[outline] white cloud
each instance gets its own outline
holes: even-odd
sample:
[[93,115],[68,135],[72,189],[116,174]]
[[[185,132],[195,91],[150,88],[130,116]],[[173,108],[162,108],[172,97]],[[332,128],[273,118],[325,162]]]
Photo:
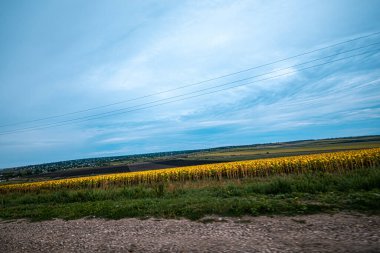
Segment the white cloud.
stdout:
[[[341,6],[332,8],[335,4],[312,2],[266,1],[191,1],[169,6],[164,4],[153,13],[142,13],[137,25],[134,19],[124,21],[129,25],[120,25],[122,29],[107,33],[119,36],[110,38],[103,34],[100,47],[95,39],[95,50],[87,54],[80,54],[86,64],[76,71],[64,72],[69,74],[51,84],[48,74],[42,78],[33,79],[33,83],[42,83],[37,90],[32,86],[25,86],[27,95],[19,99],[27,119],[31,118],[37,111],[51,115],[117,102],[167,90],[263,64],[326,45],[354,37],[363,30],[358,26],[354,29],[346,23],[360,19],[346,16],[345,22],[335,15],[326,15],[341,10]],[[312,126],[378,118],[379,90],[377,83],[363,84],[378,77],[379,54],[374,54],[364,61],[358,58],[304,71],[299,67],[283,68],[329,54],[335,50],[321,52],[245,72],[226,78],[203,83],[185,88],[80,114],[85,115],[128,107],[184,94],[272,71],[278,72],[252,79],[252,83],[228,90],[150,108],[85,122],[72,126],[1,137],[2,151],[11,148],[15,153],[17,148],[45,150],[60,149],[79,156],[84,153],[91,155],[118,154],[123,152],[138,153],[134,148],[119,148],[124,144],[135,143],[138,150],[151,151],[188,144],[190,148],[208,143],[215,145],[228,144],[231,139],[249,141],[253,132],[279,131],[293,129],[302,129]],[[254,81],[283,74],[292,73],[268,81]],[[224,88],[251,82],[248,80],[220,87]],[[74,68],[79,65],[75,61],[62,62]],[[41,111],[30,105],[38,101]],[[201,132],[216,128],[215,132]],[[6,111],[7,118],[14,113]],[[112,47],[105,45],[111,40]],[[125,33],[134,27],[134,32]],[[81,50],[87,46],[83,43]],[[71,145],[74,151],[69,151]]]

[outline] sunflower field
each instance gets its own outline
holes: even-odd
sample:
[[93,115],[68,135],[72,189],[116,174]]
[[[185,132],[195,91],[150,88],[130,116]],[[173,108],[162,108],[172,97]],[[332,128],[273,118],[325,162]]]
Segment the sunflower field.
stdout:
[[9,184],[0,186],[0,193],[4,194],[10,192],[37,192],[43,190],[78,189],[90,189],[94,188],[107,189],[112,187],[136,185],[141,184],[153,184],[171,182],[179,182],[203,180],[239,179],[286,174],[298,174],[318,172],[337,173],[343,173],[346,171],[357,169],[372,168],[380,166],[380,148],[374,148],[372,149],[367,149],[329,153],[285,157],[244,161],[201,165],[157,170],[123,173],[75,178],[44,181],[38,182],[14,184]]

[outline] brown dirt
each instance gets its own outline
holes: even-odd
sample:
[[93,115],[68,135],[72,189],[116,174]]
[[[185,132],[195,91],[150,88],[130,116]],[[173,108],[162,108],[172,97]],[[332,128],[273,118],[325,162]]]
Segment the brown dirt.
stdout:
[[83,219],[67,221],[56,220],[32,223],[24,220],[8,222],[0,221],[0,252],[144,252],[380,252],[380,216],[369,216],[354,214],[314,215],[293,217],[252,217],[234,218],[208,217],[196,222],[183,219],[177,220],[151,219],[144,220],[134,219],[109,220],[97,219]]

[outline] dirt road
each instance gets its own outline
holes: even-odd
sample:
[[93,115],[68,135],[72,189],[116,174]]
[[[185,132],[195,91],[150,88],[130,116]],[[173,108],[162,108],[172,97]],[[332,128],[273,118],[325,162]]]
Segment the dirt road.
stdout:
[[332,215],[325,214],[308,216],[288,217],[258,217],[226,218],[210,217],[200,222],[195,222],[182,219],[178,220],[150,219],[145,220],[133,219],[112,220],[94,219],[84,219],[68,221],[58,220],[31,223],[27,221],[0,222],[0,252],[144,252],[380,252],[380,216],[372,216],[345,214],[338,214]]

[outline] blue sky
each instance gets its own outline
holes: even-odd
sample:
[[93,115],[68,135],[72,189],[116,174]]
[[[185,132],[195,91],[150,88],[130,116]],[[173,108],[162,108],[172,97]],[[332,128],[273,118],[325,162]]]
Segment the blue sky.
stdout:
[[[278,71],[263,78],[286,73],[290,74],[264,81],[258,81],[232,89],[149,108],[97,119],[37,130],[12,133],[0,135],[0,168],[82,158],[189,149],[305,139],[380,134],[380,52],[380,44],[300,66],[291,66],[379,42],[380,35],[370,37],[225,78],[165,93],[163,91],[238,71],[380,31],[380,1],[314,0],[256,1],[51,1],[9,1],[0,1],[0,133],[27,127],[34,127],[143,104],[192,92],[237,80],[270,72]],[[13,125],[7,125],[78,111],[127,100],[154,93],[160,94],[95,110],[40,121]],[[349,58],[306,70],[301,68],[349,56]],[[352,55],[368,52],[359,56]]]

